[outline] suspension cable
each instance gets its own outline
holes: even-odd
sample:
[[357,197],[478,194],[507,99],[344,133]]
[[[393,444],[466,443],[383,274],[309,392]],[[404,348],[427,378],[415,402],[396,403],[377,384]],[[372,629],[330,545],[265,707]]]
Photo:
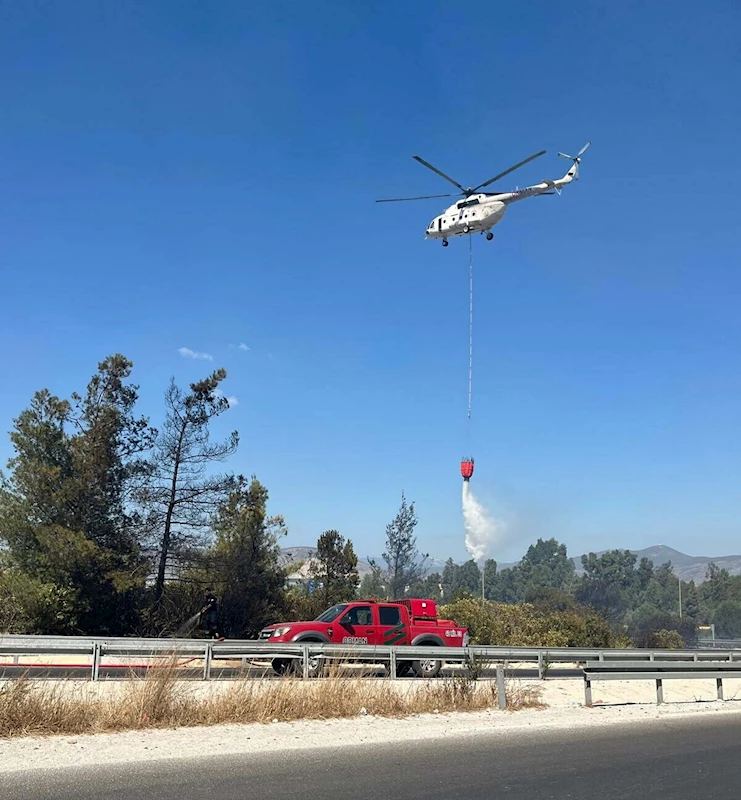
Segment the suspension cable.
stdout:
[[472,407],[472,379],[473,357],[473,271],[472,248],[472,235],[469,233],[469,353],[468,386],[468,405],[467,416],[469,420],[471,419]]

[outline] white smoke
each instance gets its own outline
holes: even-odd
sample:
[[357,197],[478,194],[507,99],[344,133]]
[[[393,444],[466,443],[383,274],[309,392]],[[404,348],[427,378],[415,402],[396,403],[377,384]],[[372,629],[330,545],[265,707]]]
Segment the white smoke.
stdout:
[[504,524],[492,518],[488,513],[473,496],[469,482],[464,480],[462,492],[462,504],[464,523],[466,533],[465,540],[465,546],[472,558],[477,562],[481,560],[488,554],[495,543],[504,534]]

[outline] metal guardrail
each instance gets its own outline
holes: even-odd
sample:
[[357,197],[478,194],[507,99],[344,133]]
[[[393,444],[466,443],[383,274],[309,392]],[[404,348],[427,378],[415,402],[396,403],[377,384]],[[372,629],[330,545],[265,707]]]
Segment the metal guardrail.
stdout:
[[235,640],[222,642],[187,639],[166,639],[0,635],[0,656],[12,656],[17,664],[20,656],[78,655],[90,658],[91,680],[98,680],[102,658],[112,656],[157,659],[177,657],[203,661],[203,680],[210,679],[214,660],[270,661],[274,658],[302,660],[305,678],[309,676],[308,659],[316,657],[327,659],[387,664],[391,674],[395,674],[397,661],[428,659],[465,663],[530,663],[537,665],[539,676],[544,678],[551,664],[636,663],[656,662],[685,664],[709,662],[741,665],[741,650],[661,650],[484,646],[454,647],[426,647],[355,645],[335,645],[316,643],[277,644],[262,640]]
[[664,703],[663,684],[664,679],[677,679],[716,678],[717,700],[723,700],[723,678],[741,678],[741,661],[685,662],[654,661],[649,669],[643,660],[619,663],[594,663],[584,667],[585,706],[592,707],[592,682],[607,680],[656,680],[657,705]]
[[699,649],[737,649],[741,648],[741,639],[702,639],[697,642]]

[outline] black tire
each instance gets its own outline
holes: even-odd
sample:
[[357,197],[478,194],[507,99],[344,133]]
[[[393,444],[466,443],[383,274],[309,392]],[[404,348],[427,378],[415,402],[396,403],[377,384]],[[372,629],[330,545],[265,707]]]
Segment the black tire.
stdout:
[[486,239],[490,242],[493,238],[493,234],[490,232],[489,231],[486,235]]
[[[321,657],[309,657],[309,678],[313,678],[320,677],[326,673],[326,664]],[[290,659],[290,668],[293,674],[299,677],[303,677],[304,672],[303,667],[303,658]],[[320,640],[302,640],[303,644],[321,643]]]
[[272,660],[271,664],[272,668],[276,675],[281,676],[288,674],[291,666],[292,659],[279,659],[277,658]]
[[442,246],[444,247],[448,247],[448,243],[449,244],[447,240],[443,240],[442,242]]
[[[415,674],[419,677],[432,678],[438,676],[443,666],[443,660],[427,659],[412,661],[412,668]],[[436,644],[429,642],[421,643],[421,646],[437,646]]]
[[413,668],[412,662],[406,661],[398,661],[396,665],[396,677],[401,678],[405,677],[410,674]]

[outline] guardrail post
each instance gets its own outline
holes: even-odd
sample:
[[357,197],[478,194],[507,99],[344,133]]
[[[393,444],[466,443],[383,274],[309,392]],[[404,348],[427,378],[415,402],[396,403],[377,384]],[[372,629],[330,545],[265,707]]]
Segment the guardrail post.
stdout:
[[204,665],[203,680],[210,680],[211,676],[211,668],[213,653],[213,644],[209,641],[206,645],[204,657]]
[[19,664],[20,656],[19,654],[15,654],[13,658],[13,663],[14,665],[18,665]]
[[653,651],[651,651],[649,655],[649,661],[652,662],[655,660],[655,655]]
[[656,681],[657,705],[661,705],[664,701],[663,690],[663,681],[661,678],[657,678]]
[[504,675],[504,669],[502,664],[498,664],[496,669],[497,689],[498,703],[499,709],[503,710],[507,708],[507,704],[506,689]]
[[93,645],[92,657],[91,676],[91,681],[98,681],[99,677],[100,655],[100,642],[94,642]]
[[389,673],[391,678],[395,678],[397,675],[397,660],[396,647],[392,646],[390,649],[389,664]]
[[541,650],[538,654],[538,676],[540,680],[544,680],[544,656]]
[[693,661],[695,662],[699,662],[699,655],[696,651],[693,655]]
[[723,684],[723,678],[716,678],[717,690],[717,699],[721,701],[725,700],[724,699]]
[[303,656],[303,679],[308,681],[309,677],[309,647],[307,643],[302,646]]
[[590,707],[592,706],[592,695],[591,682],[589,678],[585,675],[584,681],[585,689],[585,706]]

